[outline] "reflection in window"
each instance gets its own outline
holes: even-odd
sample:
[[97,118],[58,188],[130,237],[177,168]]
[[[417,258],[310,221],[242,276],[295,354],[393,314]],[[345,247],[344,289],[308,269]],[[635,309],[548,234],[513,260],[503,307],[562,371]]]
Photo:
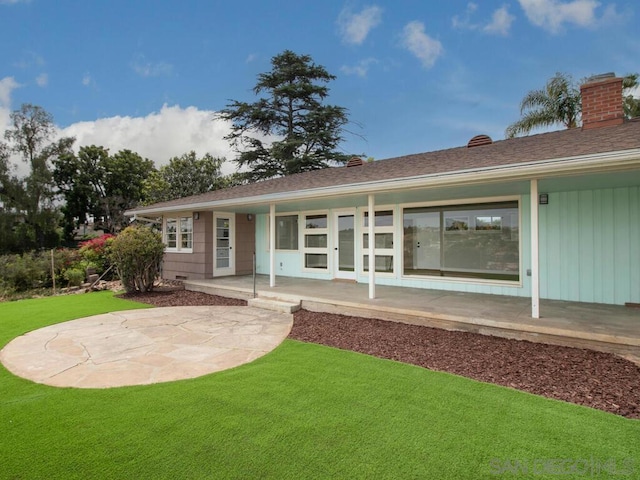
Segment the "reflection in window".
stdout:
[[326,213],[321,215],[305,215],[305,229],[327,229],[327,217]]
[[166,242],[168,248],[176,248],[177,244],[177,222],[175,218],[168,218],[166,221]]
[[298,215],[290,215],[286,216],[276,216],[276,249],[281,250],[298,250]]
[[183,216],[185,217],[170,218],[166,218],[165,223],[164,237],[165,239],[167,249],[176,251],[187,250],[191,250],[193,245],[193,220],[191,216]]
[[430,275],[471,277],[502,280],[519,280],[520,259],[519,246],[519,211],[517,202],[501,202],[484,204],[437,207],[408,208],[403,210],[403,239],[404,259],[403,274],[408,275]]
[[304,215],[304,228],[303,232],[304,238],[304,268],[316,271],[321,270],[326,271],[328,268],[328,216],[325,212],[321,214],[308,214]]
[[[383,273],[393,273],[393,255],[375,255],[375,271]],[[363,255],[363,267],[365,272],[369,272],[369,255]]]
[[[394,273],[394,214],[393,210],[381,210],[375,212],[374,230],[375,252],[375,271],[383,273]],[[366,232],[362,234],[363,256],[363,271],[368,273],[369,267],[369,235],[367,230],[369,225],[369,216],[366,210],[363,216],[363,226]]]

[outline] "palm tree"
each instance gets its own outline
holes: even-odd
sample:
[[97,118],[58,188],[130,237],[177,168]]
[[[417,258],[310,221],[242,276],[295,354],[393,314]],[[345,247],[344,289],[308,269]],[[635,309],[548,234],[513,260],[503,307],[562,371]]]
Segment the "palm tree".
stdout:
[[510,125],[506,130],[505,134],[508,139],[520,135],[526,135],[534,128],[551,126],[557,124],[561,124],[568,128],[574,128],[578,126],[581,109],[581,102],[580,91],[570,75],[562,73],[558,73],[547,82],[544,89],[530,91],[526,94],[521,103],[520,108],[522,118]]
[[[580,125],[581,105],[580,87],[575,83],[570,75],[562,73],[557,73],[547,83],[544,89],[530,91],[526,94],[521,103],[520,109],[522,118],[509,126],[506,130],[505,134],[508,139],[521,135],[525,135],[535,128],[561,124],[568,128],[574,128]],[[639,74],[627,74],[623,79],[624,114],[626,118],[632,118],[640,116],[640,99],[633,96],[633,91],[639,84]]]

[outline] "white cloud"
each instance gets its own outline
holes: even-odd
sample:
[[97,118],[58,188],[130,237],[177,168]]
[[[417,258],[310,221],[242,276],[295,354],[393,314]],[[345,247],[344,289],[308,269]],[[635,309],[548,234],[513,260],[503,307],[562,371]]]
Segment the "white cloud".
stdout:
[[248,55],[245,61],[245,63],[251,63],[257,59],[258,57],[258,55],[254,53],[252,53]]
[[359,45],[363,43],[371,30],[381,23],[382,17],[382,9],[375,5],[366,7],[358,13],[354,13],[348,8],[343,9],[340,14],[337,21],[342,38],[345,43]]
[[341,71],[347,75],[357,75],[365,78],[371,65],[378,63],[378,60],[374,58],[368,58],[358,62],[355,66],[349,66],[345,65],[341,67]]
[[93,80],[90,74],[89,73],[85,73],[81,81],[83,86],[89,86],[93,84]]
[[230,161],[235,157],[224,137],[230,133],[230,124],[224,121],[212,119],[215,112],[207,110],[200,110],[194,107],[169,106],[165,104],[159,112],[155,112],[143,117],[118,116],[103,118],[93,121],[78,122],[60,130],[60,136],[72,136],[76,138],[75,148],[94,144],[104,146],[114,153],[122,149],[129,149],[155,162],[157,166],[167,164],[170,158],[195,150],[200,156],[206,153],[219,157],[225,157],[229,160],[224,163],[222,169],[225,174],[235,171],[235,164]]
[[49,79],[48,74],[44,73],[43,73],[36,77],[36,84],[40,87],[46,87],[48,84]]
[[471,17],[478,10],[478,5],[472,2],[468,2],[464,15],[460,16],[457,15],[452,18],[452,23],[453,27],[458,29],[477,30],[486,33],[506,36],[509,32],[511,25],[515,19],[515,16],[511,15],[506,4],[493,12],[491,19],[487,24],[472,22]]
[[424,24],[418,21],[413,21],[404,26],[402,37],[402,42],[403,46],[418,58],[425,68],[431,68],[437,59],[443,52],[443,48],[441,42],[430,37],[425,31]]
[[20,3],[29,3],[32,1],[30,0],[0,0],[0,4],[11,5],[17,4]]
[[505,36],[508,35],[511,25],[515,19],[515,17],[509,13],[507,4],[503,6],[493,12],[491,22],[483,27],[484,32],[492,34],[497,34]]
[[13,90],[22,86],[12,77],[6,77],[0,80],[0,109],[10,109],[11,103],[11,94]]
[[[580,27],[589,27],[596,26],[598,19],[595,12],[600,3],[595,0],[574,0],[567,2],[556,0],[518,0],[528,19],[535,25],[554,33],[559,33],[564,23],[573,24]],[[607,18],[616,12],[614,8],[613,12],[609,6],[605,11]]]
[[476,29],[478,26],[471,23],[471,17],[473,13],[478,9],[478,5],[472,2],[469,2],[463,16],[455,15],[452,19],[452,24],[454,28],[469,29]]
[[137,55],[130,64],[133,70],[139,75],[143,77],[153,77],[166,75],[170,75],[173,70],[173,65],[162,61],[154,63],[147,60],[144,55]]

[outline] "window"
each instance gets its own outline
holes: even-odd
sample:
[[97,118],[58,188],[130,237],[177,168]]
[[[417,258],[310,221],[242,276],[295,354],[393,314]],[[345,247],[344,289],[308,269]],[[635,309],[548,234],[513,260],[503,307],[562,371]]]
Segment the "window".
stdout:
[[180,235],[181,239],[180,248],[183,249],[192,249],[193,222],[192,217],[180,217]]
[[174,251],[178,252],[183,251],[189,253],[192,251],[193,241],[193,220],[191,216],[181,216],[179,217],[166,218],[164,234],[166,247],[168,251]]
[[170,218],[166,220],[166,244],[168,248],[177,248],[177,222],[175,218]]
[[328,266],[328,218],[326,213],[320,214],[310,214],[304,215],[304,268],[315,270],[327,270]]
[[285,216],[276,216],[276,249],[281,250],[298,250],[298,215],[289,215]]
[[408,275],[432,275],[454,277],[465,277],[516,281],[520,280],[519,241],[519,210],[517,201],[467,205],[452,205],[437,207],[406,208],[403,212],[403,243],[404,257],[403,274]]
[[[375,272],[388,273],[392,274],[394,271],[394,219],[393,210],[381,210],[375,212],[374,228],[375,258]],[[365,233],[362,234],[363,244],[363,268],[364,272],[369,272],[369,236],[368,232],[369,220],[369,216],[368,212],[364,212],[363,223]]]

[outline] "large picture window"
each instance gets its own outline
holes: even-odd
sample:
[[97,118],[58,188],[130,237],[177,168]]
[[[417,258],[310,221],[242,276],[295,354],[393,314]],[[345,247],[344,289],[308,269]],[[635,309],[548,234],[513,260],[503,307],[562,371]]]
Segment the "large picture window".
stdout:
[[193,242],[193,221],[192,216],[180,216],[178,217],[170,217],[165,219],[164,230],[164,235],[166,247],[168,251],[183,251],[186,253],[192,252]]
[[276,250],[298,250],[298,215],[288,215],[284,216],[276,216]]
[[431,275],[455,277],[465,277],[516,281],[520,280],[519,223],[519,210],[517,201],[466,205],[451,205],[436,207],[404,208],[403,213],[403,248],[404,260],[403,271],[404,275]]

